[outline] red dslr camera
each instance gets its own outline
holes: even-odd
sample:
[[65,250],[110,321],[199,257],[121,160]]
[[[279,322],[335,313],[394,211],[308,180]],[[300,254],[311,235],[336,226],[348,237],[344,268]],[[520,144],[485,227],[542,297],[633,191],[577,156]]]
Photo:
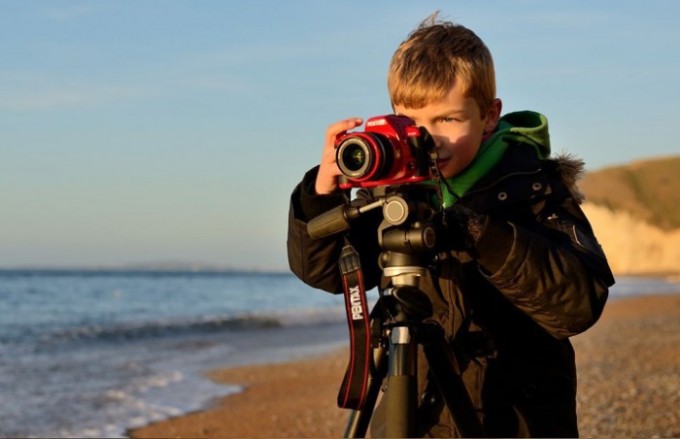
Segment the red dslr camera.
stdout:
[[370,187],[414,183],[432,178],[432,171],[437,164],[433,159],[434,145],[428,133],[422,128],[417,127],[413,121],[407,117],[394,115],[370,117],[366,122],[365,131],[346,133],[338,137],[335,147],[337,163],[342,173],[339,185],[342,189],[357,187]]

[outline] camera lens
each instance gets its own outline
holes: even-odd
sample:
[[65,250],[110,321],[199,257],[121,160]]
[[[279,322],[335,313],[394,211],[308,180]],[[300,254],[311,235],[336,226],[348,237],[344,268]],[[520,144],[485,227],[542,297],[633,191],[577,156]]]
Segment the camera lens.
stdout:
[[389,172],[394,161],[394,154],[393,147],[388,138],[380,134],[363,132],[348,136],[338,146],[336,156],[338,166],[343,174],[351,180],[362,181],[376,181],[386,176]]
[[358,149],[348,149],[345,153],[343,159],[347,167],[353,170],[361,168],[366,160],[366,153],[364,149],[356,148]]
[[372,157],[371,150],[364,139],[357,137],[349,137],[338,146],[337,157],[338,165],[343,174],[351,178],[362,178],[370,170],[372,162]]
[[351,171],[355,172],[359,170],[366,164],[367,156],[367,152],[364,145],[355,144],[351,144],[344,150],[342,156],[342,160],[346,168]]

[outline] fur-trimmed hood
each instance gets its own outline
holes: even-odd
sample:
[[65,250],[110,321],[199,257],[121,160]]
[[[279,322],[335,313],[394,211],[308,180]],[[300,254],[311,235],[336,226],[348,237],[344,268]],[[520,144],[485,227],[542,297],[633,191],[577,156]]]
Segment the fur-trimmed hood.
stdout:
[[585,197],[578,187],[577,182],[583,175],[585,171],[585,164],[583,160],[570,153],[564,153],[550,159],[551,161],[555,163],[555,169],[562,182],[569,190],[572,196],[577,203],[580,204],[585,200]]
[[442,196],[442,207],[449,207],[461,199],[470,200],[476,197],[481,211],[497,206],[506,206],[518,201],[548,196],[559,179],[558,186],[562,187],[561,191],[566,197],[566,190],[579,205],[585,198],[579,190],[576,183],[583,173],[584,162],[571,154],[561,154],[552,158],[547,118],[540,113],[529,111],[521,111],[507,114],[502,117],[493,133],[484,140],[473,162],[464,170],[448,179],[443,183],[439,182]]
[[500,120],[492,138],[488,139],[489,142],[502,142],[512,145],[524,144],[533,147],[539,159],[546,160],[552,163],[553,168],[566,188],[568,188],[572,196],[577,203],[581,204],[585,198],[578,188],[577,181],[583,176],[585,164],[582,160],[571,154],[567,153],[551,156],[551,147],[548,120],[543,114],[531,111],[519,111],[506,114]]

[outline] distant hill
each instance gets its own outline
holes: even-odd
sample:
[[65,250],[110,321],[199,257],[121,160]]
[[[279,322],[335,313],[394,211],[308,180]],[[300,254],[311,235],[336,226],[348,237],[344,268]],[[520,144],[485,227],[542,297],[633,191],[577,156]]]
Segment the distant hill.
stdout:
[[583,207],[608,258],[610,265],[615,274],[655,275],[680,273],[680,156],[639,161],[626,165],[607,168],[588,173],[579,183],[579,187],[586,197]]
[[665,230],[680,228],[680,156],[673,156],[634,162],[627,165],[607,168],[587,173],[585,177],[579,181],[579,187],[586,196],[586,201],[617,211],[626,211],[634,217]]

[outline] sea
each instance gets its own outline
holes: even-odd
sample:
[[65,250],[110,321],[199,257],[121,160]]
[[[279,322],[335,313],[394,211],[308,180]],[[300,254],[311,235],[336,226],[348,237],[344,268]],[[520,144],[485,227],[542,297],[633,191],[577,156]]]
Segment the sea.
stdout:
[[[232,366],[278,362],[320,354],[346,346],[348,338],[342,297],[311,289],[289,273],[238,272],[100,271],[57,270],[0,270],[0,437],[126,437],[129,430],[154,422],[209,407],[217,399],[243,390],[238,383],[218,384],[205,377],[208,370]],[[680,283],[657,277],[619,277],[611,292],[611,300],[647,294],[680,294]],[[370,291],[369,300],[377,299],[377,292]]]

